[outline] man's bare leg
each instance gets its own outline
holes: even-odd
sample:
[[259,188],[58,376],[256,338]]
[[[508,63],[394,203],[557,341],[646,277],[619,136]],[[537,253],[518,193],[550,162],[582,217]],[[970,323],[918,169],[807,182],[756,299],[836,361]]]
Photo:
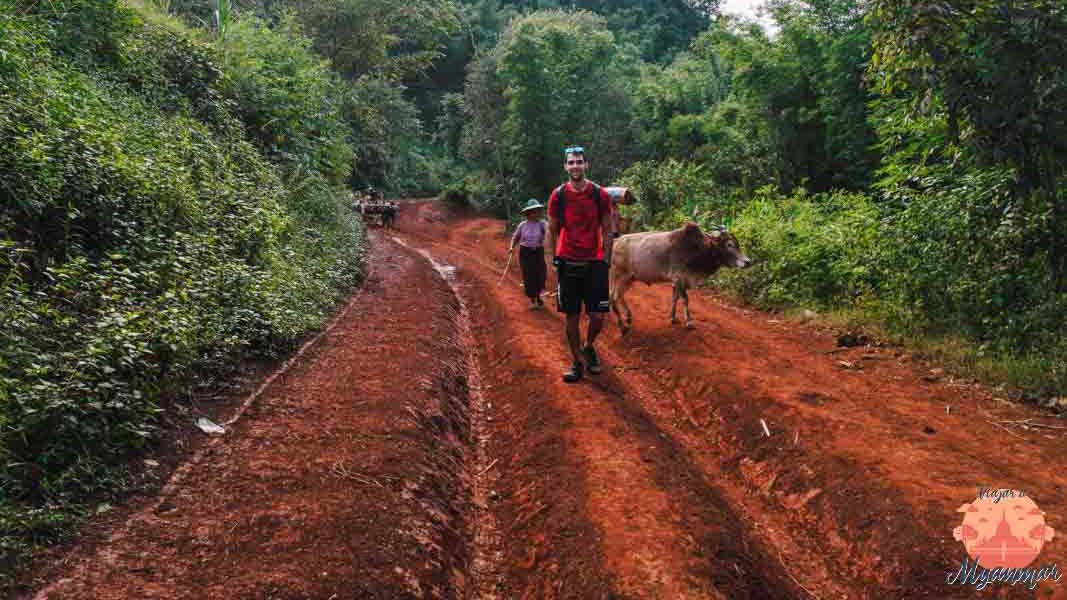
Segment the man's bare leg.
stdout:
[[583,365],[581,358],[580,313],[576,314],[568,314],[566,317],[566,336],[573,360],[571,369],[564,373],[563,380],[572,383],[582,379]]
[[598,355],[592,346],[603,327],[604,313],[592,312],[587,314],[589,315],[589,325],[587,331],[587,344],[583,351],[587,367],[590,373],[595,375],[600,373],[602,369]]
[[566,317],[566,334],[569,347],[571,351],[574,363],[580,362],[581,356],[580,313],[576,314],[568,314]]
[[587,345],[591,347],[600,333],[603,327],[604,317],[605,313],[594,312],[588,313],[589,321],[587,332]]

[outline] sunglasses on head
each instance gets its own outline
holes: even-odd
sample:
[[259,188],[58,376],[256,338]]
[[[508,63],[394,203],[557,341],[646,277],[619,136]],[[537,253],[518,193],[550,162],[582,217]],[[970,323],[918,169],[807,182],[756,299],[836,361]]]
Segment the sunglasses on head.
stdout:
[[566,160],[567,165],[585,164],[584,153],[584,147],[580,146],[572,146],[568,147],[564,150],[565,157],[571,153],[584,155],[580,158]]

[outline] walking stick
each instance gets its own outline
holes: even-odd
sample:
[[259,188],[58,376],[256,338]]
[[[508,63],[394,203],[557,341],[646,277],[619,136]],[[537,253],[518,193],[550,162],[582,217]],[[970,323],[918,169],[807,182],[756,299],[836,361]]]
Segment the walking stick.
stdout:
[[508,257],[503,274],[498,282],[498,286],[501,285],[507,273],[510,266],[513,255],[513,250],[509,250]]

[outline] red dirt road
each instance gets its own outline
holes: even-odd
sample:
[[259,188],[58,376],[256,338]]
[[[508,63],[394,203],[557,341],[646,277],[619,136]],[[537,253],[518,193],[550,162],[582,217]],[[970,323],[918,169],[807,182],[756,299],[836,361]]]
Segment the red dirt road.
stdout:
[[[396,231],[376,230],[371,278],[336,326],[269,387],[231,429],[198,452],[153,502],[127,508],[131,516],[100,543],[75,545],[64,559],[44,569],[35,598],[498,598],[503,600],[553,598],[1066,598],[1067,581],[985,588],[946,584],[966,554],[951,532],[963,520],[956,508],[974,499],[978,487],[1023,489],[1045,511],[1048,524],[1067,533],[1067,480],[1061,467],[1067,451],[1064,423],[1035,408],[1011,405],[974,386],[922,379],[930,371],[886,348],[836,349],[834,335],[728,305],[707,293],[690,293],[695,330],[668,324],[670,287],[634,287],[628,297],[634,312],[634,331],[623,339],[612,322],[599,341],[605,372],[572,386],[559,380],[567,361],[560,316],[553,310],[528,311],[515,270],[498,286],[506,238],[500,221],[451,213],[436,203],[404,204]],[[1067,548],[1059,532],[1031,566],[1066,565]]]

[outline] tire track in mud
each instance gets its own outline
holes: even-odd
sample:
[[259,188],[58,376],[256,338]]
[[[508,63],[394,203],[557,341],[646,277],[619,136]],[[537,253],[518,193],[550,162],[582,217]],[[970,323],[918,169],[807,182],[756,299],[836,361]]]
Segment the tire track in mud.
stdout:
[[[945,415],[945,402],[966,406],[984,401],[975,391],[954,391],[942,385],[921,385],[930,395],[917,396],[901,383],[920,375],[905,373],[901,365],[878,356],[871,373],[842,372],[828,355],[812,361],[812,343],[829,353],[833,340],[811,340],[805,349],[793,338],[760,328],[755,319],[728,321],[723,308],[711,306],[701,294],[691,298],[702,329],[686,331],[666,326],[669,305],[650,289],[636,295],[634,306],[654,304],[661,323],[644,323],[646,330],[612,342],[619,360],[625,351],[637,377],[679,394],[680,410],[688,416],[679,431],[691,444],[716,443],[728,480],[755,493],[743,497],[761,500],[763,514],[779,513],[807,553],[831,554],[836,572],[874,580],[864,591],[864,598],[887,592],[908,596],[973,598],[975,589],[945,585],[946,574],[957,570],[964,554],[950,534],[959,521],[955,508],[974,498],[978,484],[1021,489],[1036,497],[1048,514],[1062,514],[1064,478],[1060,472],[1033,473],[1039,456],[1064,452],[1063,437],[1041,444],[1025,444],[1003,432],[979,434],[965,411]],[[669,347],[672,351],[653,357],[635,351],[643,346]],[[1062,554],[1052,547],[1042,553],[1041,564],[1061,561]],[[769,441],[760,434],[759,418],[771,423],[775,434]],[[1002,597],[1031,597],[1032,593],[1018,588],[1002,590]],[[1013,412],[1040,418],[1039,410],[1015,406]],[[727,373],[715,357],[731,357]]]
[[[495,600],[504,584],[502,579],[503,541],[495,512],[490,509],[490,500],[498,479],[492,471],[493,464],[488,460],[492,434],[487,426],[492,422],[491,405],[485,401],[481,373],[477,358],[476,345],[471,328],[470,312],[456,281],[456,267],[437,262],[426,250],[413,249],[429,262],[438,274],[448,285],[459,307],[456,326],[464,357],[464,368],[469,394],[468,413],[473,444],[473,455],[464,473],[470,484],[471,505],[468,514],[466,531],[471,554],[471,559],[466,573],[453,573],[454,578],[460,580],[460,597],[482,600]],[[390,240],[407,248],[412,249],[405,241],[392,235]]]
[[[485,379],[508,389],[500,392],[487,389],[487,398],[496,404],[501,396],[532,394],[530,402],[544,395],[554,409],[564,414],[562,440],[569,452],[580,456],[580,463],[525,465],[515,458],[519,473],[539,470],[569,494],[562,497],[573,502],[576,489],[569,483],[578,476],[585,487],[585,519],[591,520],[599,531],[599,553],[618,598],[805,598],[806,593],[783,572],[781,564],[750,539],[727,504],[719,499],[678,448],[648,421],[618,410],[619,396],[589,384],[572,386],[559,381],[560,368],[565,364],[560,319],[543,312],[530,314],[531,318],[516,318],[514,313],[523,301],[517,290],[495,286],[496,269],[464,249],[413,233],[438,256],[459,267],[460,276],[471,278],[471,296],[491,300],[482,318],[492,318],[492,346],[506,352],[507,365]],[[546,542],[547,573],[557,572],[562,561],[571,561],[573,548],[555,546],[561,536],[551,530],[557,522],[548,509],[562,496],[546,488],[544,498],[516,507],[518,523],[545,526],[528,538],[534,547],[527,561],[516,555],[504,563],[532,565],[539,560],[538,545]],[[570,594],[544,586],[550,581],[533,582],[525,578],[522,597],[596,597],[572,589]],[[536,427],[519,434],[537,436],[543,430]],[[554,581],[566,585],[566,577]]]
[[[598,386],[611,390],[620,397],[619,410],[628,412],[634,421],[649,421],[649,427],[662,428],[667,439],[690,458],[695,472],[714,490],[717,501],[726,504],[746,526],[747,535],[760,540],[793,581],[814,598],[867,598],[894,589],[880,584],[872,591],[871,572],[865,565],[856,565],[840,559],[841,547],[849,545],[858,532],[850,522],[834,523],[832,527],[808,527],[811,514],[809,504],[823,496],[824,490],[803,476],[814,473],[808,464],[819,466],[819,462],[789,447],[767,446],[759,419],[774,413],[760,403],[744,398],[722,410],[734,411],[731,418],[711,420],[698,426],[693,424],[694,417],[685,397],[689,390],[664,385],[654,376],[641,375],[631,362],[624,367],[625,381],[612,376],[597,381]],[[923,578],[942,576],[924,562]],[[615,352],[608,350],[602,353],[617,365],[624,364]],[[844,470],[839,463],[834,469],[846,478],[857,476],[854,470]],[[776,449],[783,452],[780,464],[769,459]]]
[[[545,374],[526,366],[525,353],[515,350],[515,336],[500,329],[510,318],[509,312],[494,301],[487,285],[459,263],[454,286],[474,316],[470,323],[478,363],[482,374],[482,393],[486,409],[487,453],[495,458],[482,469],[495,475],[496,488],[489,491],[488,509],[496,514],[504,539],[503,576],[494,592],[506,599],[573,598],[619,598],[611,578],[607,576],[596,544],[602,533],[591,523],[584,501],[587,482],[583,460],[569,449],[562,433],[569,427],[569,419],[544,393]],[[416,235],[412,246],[432,247],[431,241]],[[438,259],[452,261],[448,254],[437,253]]]

